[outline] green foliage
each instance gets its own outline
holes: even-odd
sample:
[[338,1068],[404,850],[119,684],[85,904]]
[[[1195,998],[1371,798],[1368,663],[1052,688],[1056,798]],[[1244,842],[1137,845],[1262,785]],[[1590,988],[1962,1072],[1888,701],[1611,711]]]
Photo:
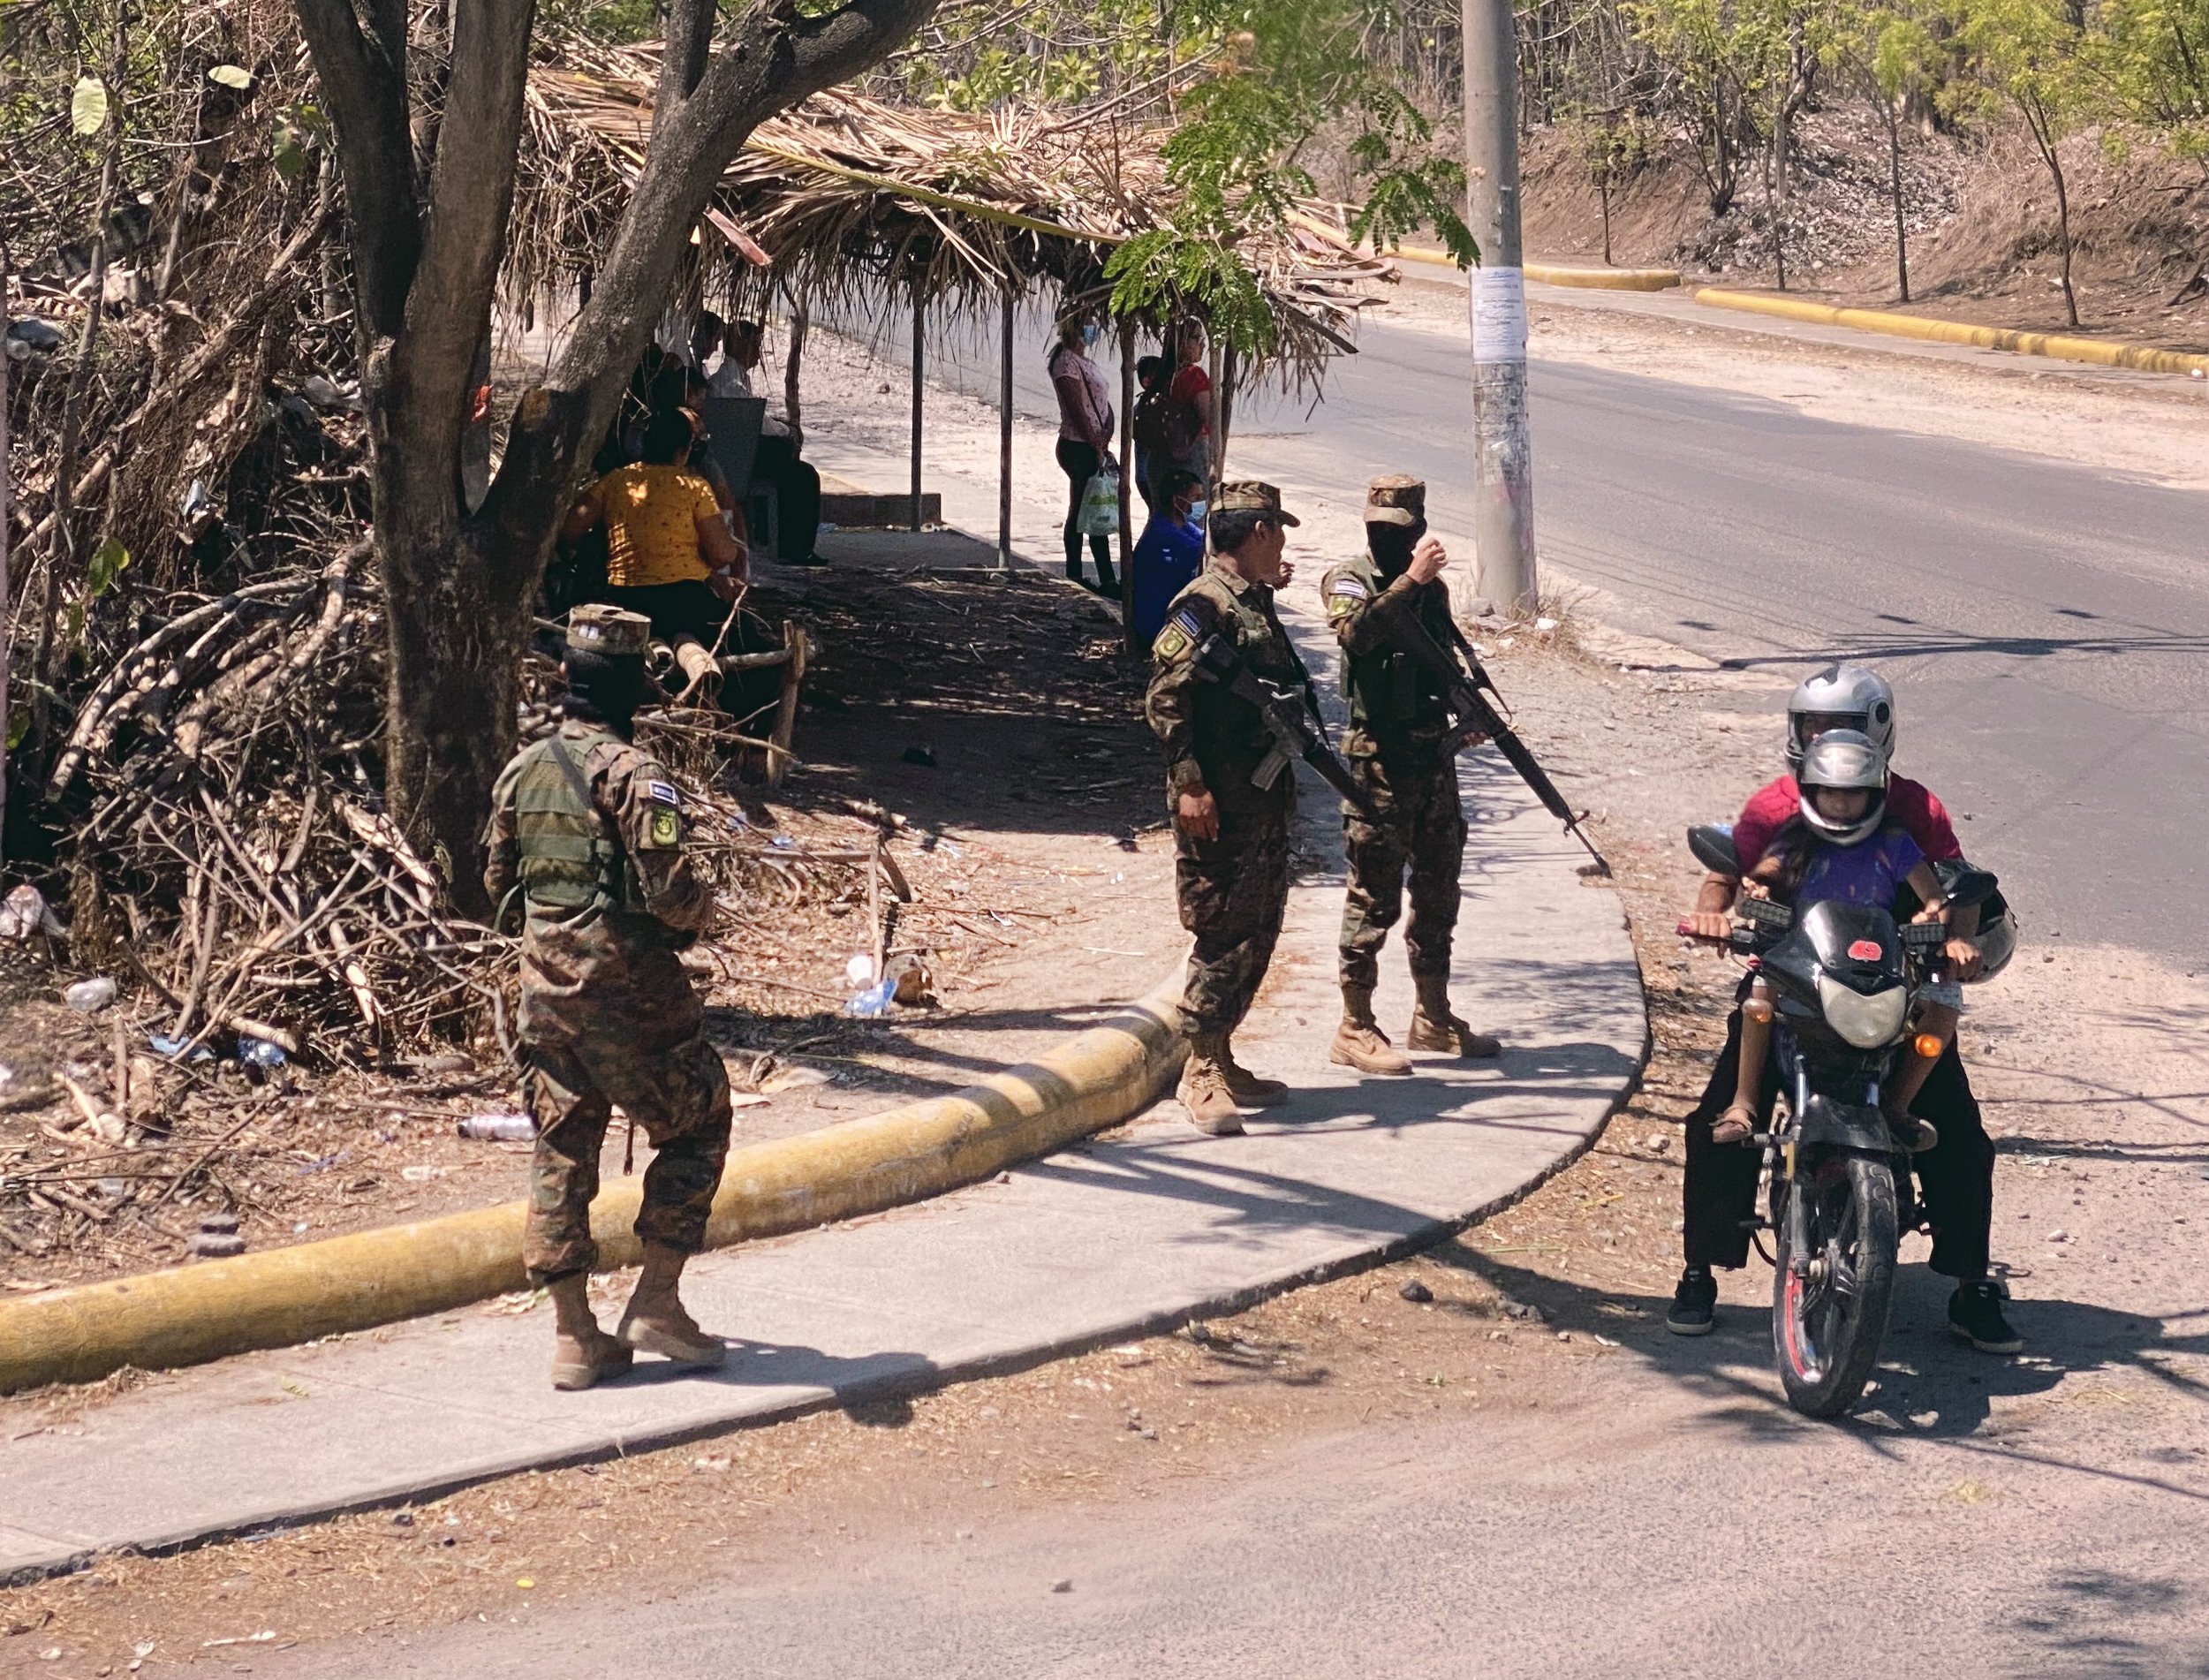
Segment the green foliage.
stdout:
[[2179,155],[2198,160],[2209,155],[2209,0],[2100,0],[2093,14],[2098,38],[2090,57],[2110,101],[2126,117],[2163,136]]
[[1169,226],[1148,231],[1115,253],[1106,265],[1114,313],[1195,311],[1230,348],[1260,354],[1270,345],[1273,324],[1241,251],[1255,231],[1282,229],[1318,191],[1306,159],[1320,143],[1339,145],[1350,162],[1361,201],[1351,212],[1352,237],[1386,244],[1432,226],[1463,264],[1478,259],[1462,216],[1463,164],[1439,148],[1432,124],[1366,43],[1402,23],[1391,0],[1040,0],[1003,18],[1002,5],[966,0],[942,14],[924,48],[907,56],[896,72],[905,96],[969,111],[1015,100],[1109,106],[1136,125],[1171,120],[1163,161],[1181,206]]
[[108,124],[110,102],[105,86],[97,77],[87,74],[78,79],[73,88],[69,107],[72,129],[78,136],[88,138],[96,134]]
[[107,593],[131,563],[131,553],[118,539],[110,535],[95,550],[87,565],[87,591],[89,598],[97,599]]

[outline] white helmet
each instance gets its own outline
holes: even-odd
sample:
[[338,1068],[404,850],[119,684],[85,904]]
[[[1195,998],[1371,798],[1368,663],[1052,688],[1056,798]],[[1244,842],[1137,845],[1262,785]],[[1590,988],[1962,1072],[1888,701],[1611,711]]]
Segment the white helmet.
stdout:
[[1804,679],[1795,690],[1789,703],[1786,758],[1790,769],[1798,771],[1812,736],[1806,726],[1811,716],[1851,720],[1842,726],[1858,731],[1891,761],[1895,743],[1895,694],[1889,684],[1865,667],[1837,663]]
[[[1820,734],[1808,745],[1797,773],[1800,814],[1813,830],[1835,844],[1855,845],[1878,830],[1884,818],[1888,772],[1885,753],[1861,731],[1835,728]],[[1873,796],[1862,816],[1853,822],[1838,822],[1821,813],[1812,795],[1819,789],[1869,791]]]

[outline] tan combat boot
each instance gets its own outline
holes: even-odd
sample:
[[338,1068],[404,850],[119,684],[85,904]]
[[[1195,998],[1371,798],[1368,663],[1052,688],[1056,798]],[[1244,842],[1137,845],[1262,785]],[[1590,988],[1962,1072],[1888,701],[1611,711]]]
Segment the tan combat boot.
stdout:
[[1418,997],[1407,1040],[1410,1048],[1422,1051],[1437,1051],[1468,1058],[1487,1058],[1501,1055],[1501,1041],[1490,1035],[1476,1033],[1450,1010],[1446,975],[1413,976]]
[[546,1285],[556,1313],[556,1350],[552,1377],[554,1389],[566,1392],[587,1389],[601,1381],[627,1373],[633,1364],[632,1350],[600,1328],[588,1301],[588,1273],[580,1271]]
[[1217,1033],[1191,1034],[1188,1056],[1176,1093],[1198,1130],[1214,1136],[1241,1135],[1244,1129],[1223,1067],[1224,1035]]
[[677,1290],[687,1255],[664,1245],[647,1244],[642,1272],[615,1335],[630,1349],[654,1353],[677,1364],[700,1368],[714,1368],[723,1365],[727,1350],[721,1339],[703,1333],[683,1306]]
[[1230,1033],[1222,1036],[1220,1066],[1229,1095],[1239,1107],[1270,1108],[1287,1101],[1290,1088],[1282,1081],[1260,1077],[1239,1064],[1234,1055]]
[[1372,988],[1343,985],[1343,1016],[1328,1053],[1332,1063],[1351,1066],[1369,1074],[1409,1075],[1413,1070],[1411,1061],[1393,1046],[1378,1025],[1372,1010]]

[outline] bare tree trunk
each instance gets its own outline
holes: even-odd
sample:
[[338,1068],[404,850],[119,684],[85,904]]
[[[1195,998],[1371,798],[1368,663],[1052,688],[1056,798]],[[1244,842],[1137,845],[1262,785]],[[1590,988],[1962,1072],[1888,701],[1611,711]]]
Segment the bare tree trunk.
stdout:
[[1894,102],[1881,96],[1879,103],[1888,133],[1890,161],[1890,186],[1895,237],[1899,300],[1907,305],[1910,300],[1900,147],[1900,117]]
[[1602,259],[1606,267],[1614,265],[1609,178],[1608,169],[1600,175],[1597,182],[1601,216]]
[[[557,527],[583,467],[606,430],[686,253],[692,232],[727,163],[758,122],[880,59],[923,21],[934,0],[853,0],[813,16],[783,9],[744,11],[738,38],[716,52],[714,0],[670,0],[649,142],[621,220],[555,366],[517,405],[503,458],[480,509],[460,506],[458,464],[473,390],[468,378],[488,322],[510,216],[534,0],[472,0],[451,10],[450,66],[434,110],[415,109],[425,85],[408,76],[408,0],[294,0],[336,133],[351,225],[355,314],[372,450],[373,511],[391,650],[386,792],[394,818],[436,857],[448,889],[463,909],[482,912],[480,836],[491,787],[514,740],[516,684],[534,596]],[[436,142],[424,165],[414,143],[416,118]]]
[[2073,243],[2069,224],[2067,183],[2058,151],[2053,124],[2045,108],[2027,100],[2019,102],[2036,146],[2051,174],[2057,206],[2061,286],[2066,307],[2068,325],[2077,329],[2081,324],[2072,276]]
[[788,344],[783,373],[785,418],[793,457],[802,454],[804,435],[802,420],[801,387],[802,361],[810,324],[810,300],[806,295],[792,294]]

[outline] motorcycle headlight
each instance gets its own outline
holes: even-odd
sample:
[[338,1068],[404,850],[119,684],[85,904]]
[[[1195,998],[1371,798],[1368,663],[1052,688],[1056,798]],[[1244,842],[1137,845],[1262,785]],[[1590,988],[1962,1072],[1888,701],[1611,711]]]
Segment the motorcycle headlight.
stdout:
[[1899,984],[1867,996],[1821,974],[1816,985],[1825,1020],[1848,1043],[1861,1049],[1877,1048],[1894,1041],[1901,1032],[1907,1005],[1907,989]]

